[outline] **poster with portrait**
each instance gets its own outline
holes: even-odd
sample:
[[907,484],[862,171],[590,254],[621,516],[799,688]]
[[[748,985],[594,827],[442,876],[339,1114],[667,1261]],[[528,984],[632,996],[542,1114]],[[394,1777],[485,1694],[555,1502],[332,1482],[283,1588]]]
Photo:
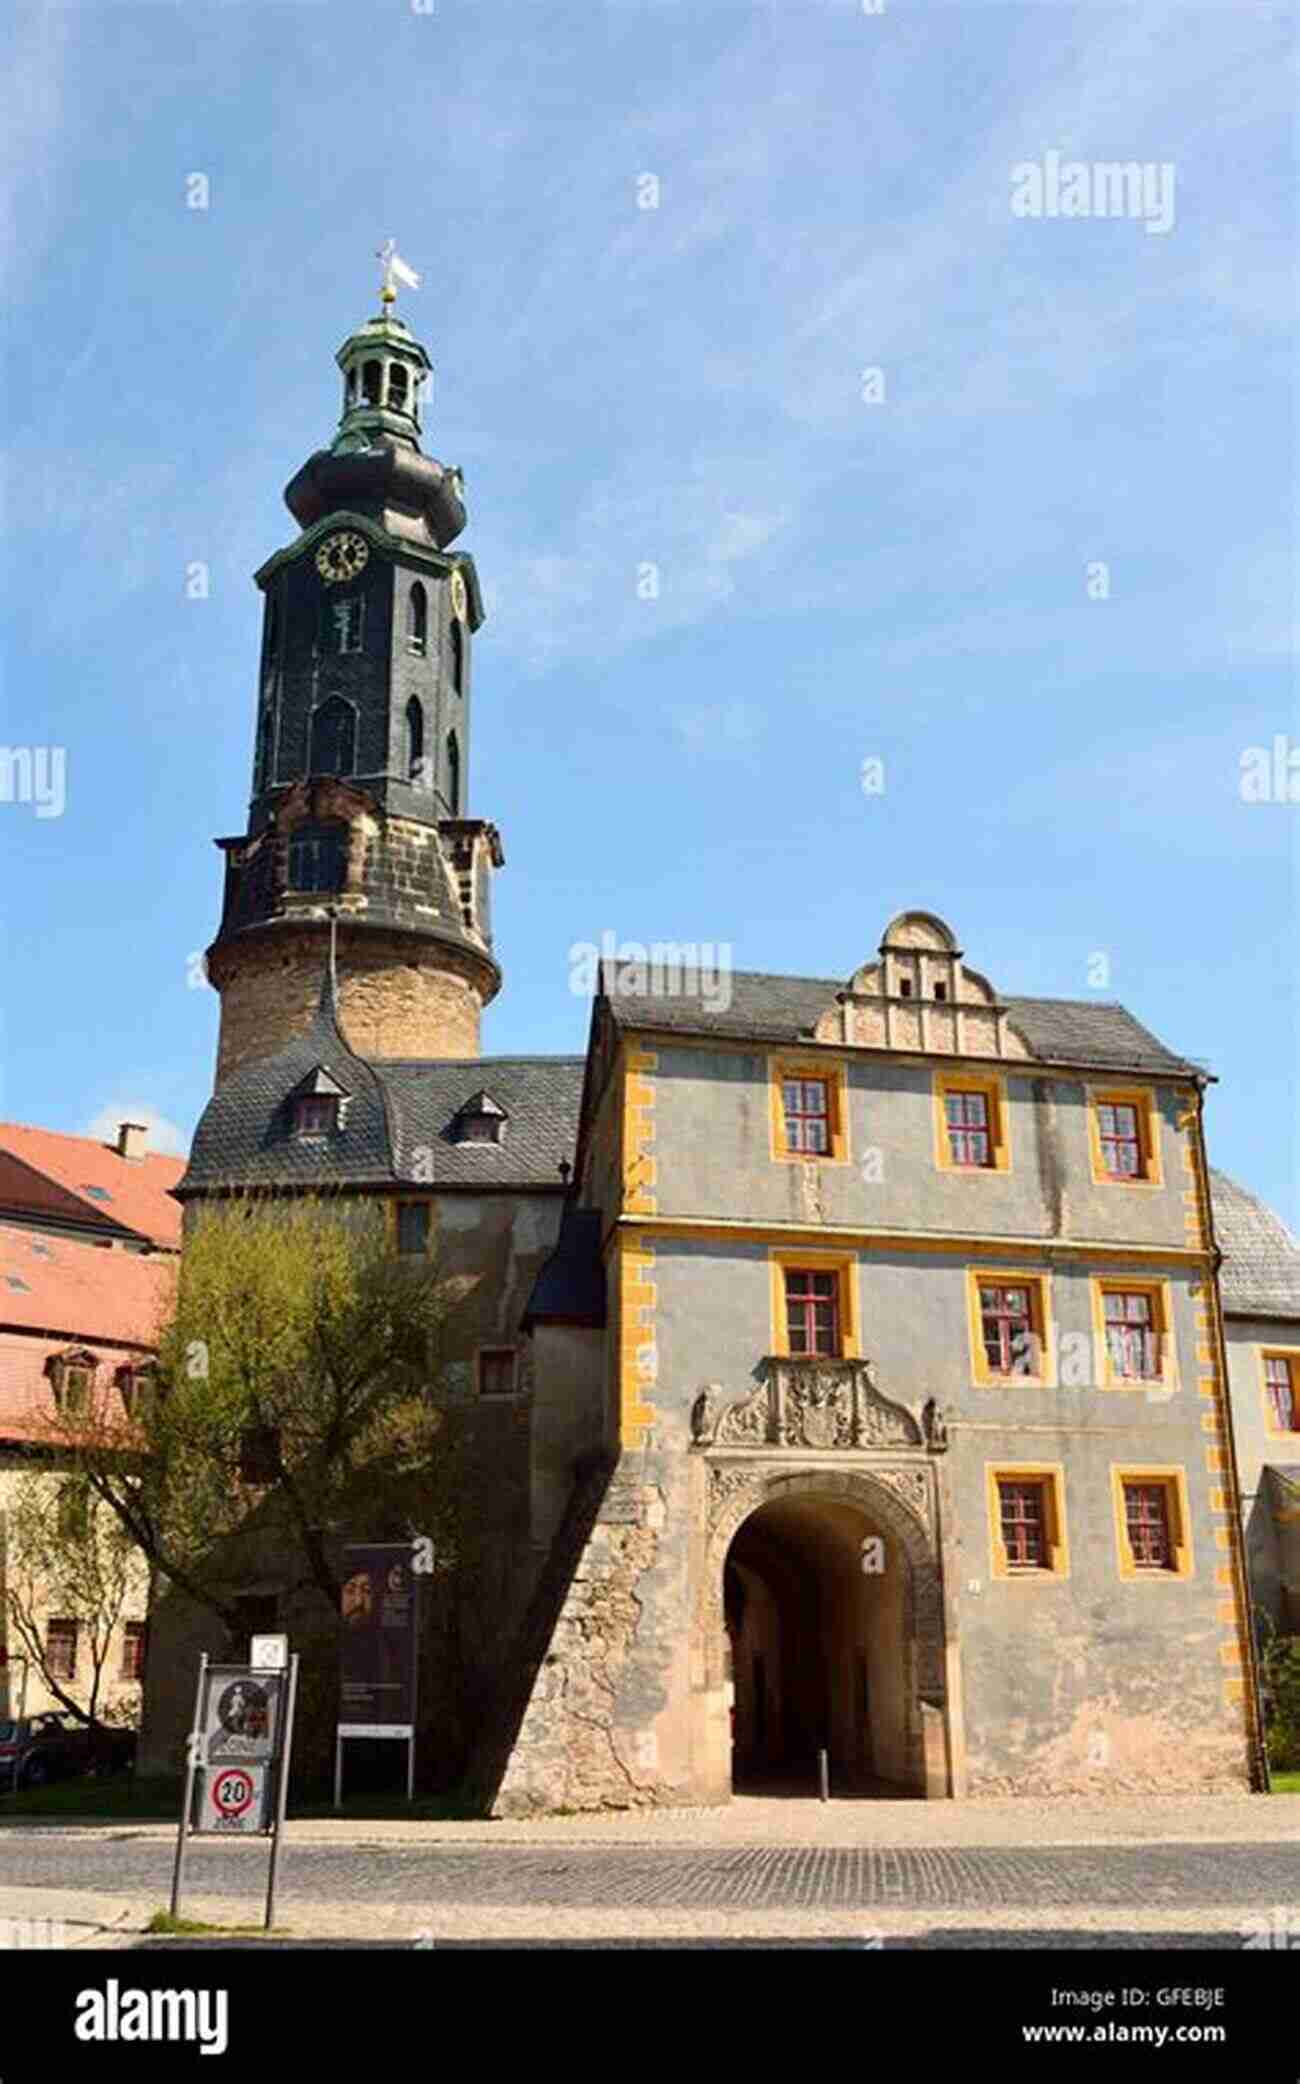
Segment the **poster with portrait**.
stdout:
[[345,1547],[341,1607],[340,1730],[343,1735],[410,1735],[414,1723],[418,1601],[411,1543],[380,1545],[353,1544]]

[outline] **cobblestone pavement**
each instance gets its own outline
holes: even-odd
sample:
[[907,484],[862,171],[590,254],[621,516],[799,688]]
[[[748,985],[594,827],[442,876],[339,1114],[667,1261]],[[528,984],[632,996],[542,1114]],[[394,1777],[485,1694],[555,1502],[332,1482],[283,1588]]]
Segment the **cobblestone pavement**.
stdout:
[[[1293,1845],[1202,1844],[1042,1848],[722,1847],[519,1847],[459,1849],[405,1845],[290,1843],[283,1857],[280,1901],[428,1906],[618,1910],[851,1912],[870,1909],[1053,1912],[1079,1907],[1176,1911],[1187,1906],[1227,1910],[1291,1906],[1300,1918],[1300,1849]],[[166,1900],[170,1885],[171,1849],[163,1838],[11,1829],[0,1840],[4,1886]],[[260,1846],[197,1842],[187,1854],[187,1889],[206,1898],[254,1897],[263,1882],[265,1851]]]

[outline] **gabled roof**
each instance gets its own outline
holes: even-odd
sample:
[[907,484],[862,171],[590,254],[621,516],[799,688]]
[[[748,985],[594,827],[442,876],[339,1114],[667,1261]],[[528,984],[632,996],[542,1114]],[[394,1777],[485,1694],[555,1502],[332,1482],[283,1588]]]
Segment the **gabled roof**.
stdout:
[[1233,1315],[1300,1319],[1300,1246],[1273,1210],[1228,1175],[1212,1168],[1210,1174],[1212,1207],[1217,1241],[1224,1256],[1219,1280],[1225,1313]]
[[171,1192],[185,1170],[185,1160],[152,1152],[135,1161],[125,1158],[110,1144],[16,1123],[0,1123],[0,1209],[5,1213],[26,1211],[131,1236],[170,1250],[179,1249],[181,1214]]
[[[844,979],[790,977],[758,972],[729,972],[723,980],[727,1003],[714,1009],[701,992],[668,994],[647,989],[645,965],[603,963],[600,978],[615,1024],[625,1029],[649,1029],[725,1039],[750,1040],[792,1045],[810,1040],[817,1022],[846,988]],[[1034,1060],[1047,1063],[1185,1075],[1206,1075],[1203,1067],[1172,1052],[1119,1003],[1008,996],[1002,1001]]]

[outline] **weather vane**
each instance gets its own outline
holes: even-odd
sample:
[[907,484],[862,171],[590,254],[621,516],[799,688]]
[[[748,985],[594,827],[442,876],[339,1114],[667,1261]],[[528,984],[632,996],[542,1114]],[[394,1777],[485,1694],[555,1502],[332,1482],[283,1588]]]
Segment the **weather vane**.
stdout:
[[417,289],[420,285],[420,275],[404,261],[397,250],[395,240],[389,237],[375,253],[382,263],[381,290],[381,300],[386,309],[392,306],[396,299],[398,283],[410,289]]

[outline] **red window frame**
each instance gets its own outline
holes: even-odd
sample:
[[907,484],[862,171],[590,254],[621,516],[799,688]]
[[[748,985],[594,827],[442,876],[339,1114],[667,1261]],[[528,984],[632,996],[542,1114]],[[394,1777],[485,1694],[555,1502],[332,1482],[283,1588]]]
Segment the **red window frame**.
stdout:
[[1106,1340],[1112,1374],[1124,1380],[1148,1381],[1161,1379],[1159,1327],[1151,1295],[1143,1291],[1108,1290],[1104,1291],[1104,1316]]
[[1147,1570],[1172,1570],[1176,1565],[1171,1531],[1168,1489],[1163,1483],[1135,1480],[1124,1482],[1126,1532],[1135,1568]]
[[1139,1109],[1130,1102],[1098,1102],[1098,1128],[1103,1170],[1108,1178],[1121,1180],[1140,1179],[1145,1175],[1145,1158]]
[[786,1145],[790,1151],[813,1155],[828,1155],[831,1148],[830,1084],[828,1080],[797,1077],[782,1079]]
[[825,1357],[841,1357],[839,1278],[835,1272],[813,1269],[787,1268],[784,1274],[789,1352],[792,1356],[819,1355]]
[[58,1680],[75,1680],[79,1647],[79,1624],[75,1619],[53,1618],[47,1622],[46,1637],[46,1659],[50,1675]]
[[1001,1536],[1008,1569],[1042,1569],[1048,1567],[1048,1517],[1045,1480],[1040,1479],[998,1479]]
[[980,1282],[979,1289],[981,1335],[987,1366],[991,1374],[1006,1375],[1031,1374],[1038,1371],[1031,1363],[1035,1352],[1033,1343],[1016,1344],[1016,1340],[1033,1341],[1036,1335],[1034,1295],[1027,1283],[997,1284]]
[[1271,1414],[1278,1427],[1284,1431],[1300,1431],[1300,1397],[1297,1393],[1297,1364],[1287,1355],[1266,1355],[1265,1360],[1265,1381]]
[[120,1676],[125,1681],[137,1681],[143,1678],[145,1658],[146,1624],[142,1622],[129,1622],[124,1623],[121,1671]]
[[956,1167],[989,1168],[993,1163],[993,1138],[988,1095],[981,1090],[949,1089],[944,1094],[945,1117],[951,1161]]

